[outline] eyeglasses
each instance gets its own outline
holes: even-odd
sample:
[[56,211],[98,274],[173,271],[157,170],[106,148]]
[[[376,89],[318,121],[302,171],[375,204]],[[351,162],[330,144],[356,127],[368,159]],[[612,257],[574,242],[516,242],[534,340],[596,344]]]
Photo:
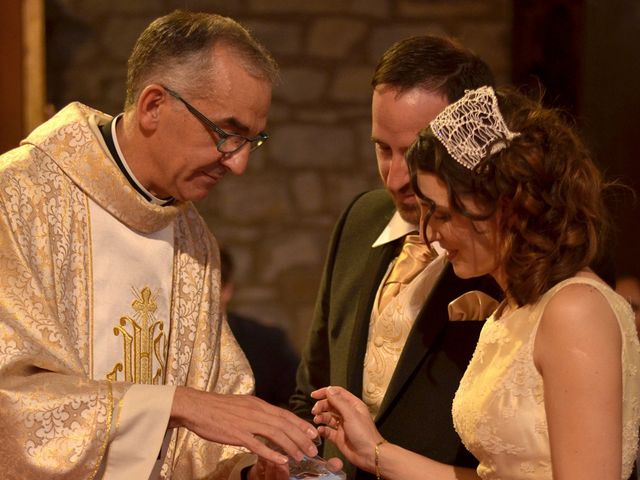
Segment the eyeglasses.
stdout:
[[250,151],[253,151],[262,145],[269,137],[266,132],[260,132],[257,136],[250,138],[241,135],[229,133],[225,131],[210,120],[202,113],[185,100],[176,92],[164,86],[162,86],[170,95],[183,103],[190,112],[208,128],[216,133],[220,139],[216,144],[216,148],[220,153],[229,154],[235,153],[248,143],[250,144]]

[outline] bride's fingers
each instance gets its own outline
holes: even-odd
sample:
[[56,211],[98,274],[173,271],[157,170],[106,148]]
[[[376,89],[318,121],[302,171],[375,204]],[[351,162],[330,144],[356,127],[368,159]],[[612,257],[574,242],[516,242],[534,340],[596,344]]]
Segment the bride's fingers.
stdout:
[[342,422],[341,417],[332,413],[325,412],[315,416],[313,420],[315,424],[323,424],[334,429],[338,427]]
[[327,401],[329,405],[325,410],[330,410],[334,413],[345,418],[350,418],[351,413],[356,412],[361,415],[368,415],[368,409],[364,402],[349,392],[339,387],[327,387]]
[[328,387],[324,387],[319,389],[312,392],[311,392],[310,396],[313,398],[318,400],[326,398],[326,391]]
[[331,422],[332,416],[330,413],[321,413],[314,416],[313,421],[316,425],[327,425]]
[[327,465],[330,471],[335,472],[340,471],[343,467],[343,463],[339,458],[335,457],[327,459]]
[[325,400],[320,400],[316,402],[311,411],[311,413],[315,414],[319,414],[325,412],[331,411],[332,409],[331,405],[330,405],[328,400],[324,399]]
[[324,426],[319,426],[318,429],[319,434],[324,438],[332,442],[337,444],[337,439],[338,437],[337,430]]
[[331,391],[336,392],[344,392],[350,394],[347,390],[342,387],[338,386],[327,386],[311,392],[310,396],[317,400],[321,400],[326,399],[329,395]]

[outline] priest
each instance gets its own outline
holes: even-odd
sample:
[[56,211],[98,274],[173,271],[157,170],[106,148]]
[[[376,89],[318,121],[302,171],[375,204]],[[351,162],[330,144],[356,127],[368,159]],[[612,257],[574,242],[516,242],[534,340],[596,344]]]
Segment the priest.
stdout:
[[19,147],[0,156],[0,437],[0,479],[65,479],[225,478],[242,475],[256,478],[258,468],[244,468],[254,462],[247,448],[270,462],[285,463],[288,457],[267,447],[264,438],[293,458],[316,454],[314,428],[292,414],[249,395],[254,390],[251,370],[220,311],[220,263],[217,243],[191,202],[202,198],[227,174],[243,174],[250,152],[268,140],[264,131],[277,67],[269,53],[236,22],[223,16],[177,11],[153,21],[140,36],[129,59],[124,112],[114,118],[79,103],[70,104],[28,136]]

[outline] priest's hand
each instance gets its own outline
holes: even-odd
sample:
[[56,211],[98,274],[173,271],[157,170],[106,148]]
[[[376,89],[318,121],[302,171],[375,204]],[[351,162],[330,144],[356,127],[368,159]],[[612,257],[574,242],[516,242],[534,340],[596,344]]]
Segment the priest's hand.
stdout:
[[314,427],[287,410],[274,406],[254,396],[242,395],[225,395],[205,392],[186,387],[176,387],[169,424],[169,428],[184,427],[205,439],[225,444],[245,447],[264,459],[279,465],[286,465],[288,460],[286,456],[268,447],[258,436],[278,446],[288,455],[299,461],[306,455],[313,456],[318,455],[313,440],[319,435]]

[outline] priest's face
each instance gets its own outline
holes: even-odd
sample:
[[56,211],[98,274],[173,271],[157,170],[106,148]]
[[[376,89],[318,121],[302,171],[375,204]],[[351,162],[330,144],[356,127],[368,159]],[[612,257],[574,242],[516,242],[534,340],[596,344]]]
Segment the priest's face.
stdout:
[[219,144],[224,135],[216,127],[227,134],[238,135],[248,138],[257,138],[265,127],[271,99],[271,84],[248,73],[233,50],[218,46],[213,53],[215,74],[207,88],[209,93],[198,98],[189,98],[182,92],[176,92],[170,84],[165,86],[171,90],[167,94],[167,119],[161,126],[158,133],[159,142],[154,156],[157,160],[150,191],[160,198],[172,197],[184,201],[194,201],[203,199],[214,185],[228,173],[239,175],[245,171],[252,145],[248,143],[232,153],[223,153],[231,148],[238,137],[226,138],[224,145]]
[[380,84],[374,90],[372,101],[372,139],[374,143],[379,172],[386,188],[393,200],[397,210],[404,220],[415,225],[419,224],[419,212],[417,203],[411,188],[408,168],[404,155],[416,138],[420,130],[428,125],[430,121],[446,107],[449,102],[443,95],[420,88],[415,88],[401,92],[396,88],[387,84]]

